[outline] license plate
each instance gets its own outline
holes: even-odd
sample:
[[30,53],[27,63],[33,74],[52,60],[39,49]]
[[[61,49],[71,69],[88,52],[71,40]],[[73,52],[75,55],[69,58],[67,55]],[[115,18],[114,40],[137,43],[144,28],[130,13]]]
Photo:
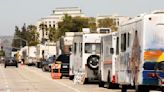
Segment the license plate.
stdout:
[[68,68],[68,66],[63,66],[63,68]]

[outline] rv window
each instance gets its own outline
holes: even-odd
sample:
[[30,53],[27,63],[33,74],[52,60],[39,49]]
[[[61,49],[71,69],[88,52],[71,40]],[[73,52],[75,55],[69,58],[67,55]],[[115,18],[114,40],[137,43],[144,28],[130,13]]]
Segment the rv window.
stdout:
[[126,33],[122,34],[121,35],[121,50],[122,52],[126,51]]
[[110,29],[100,29],[100,33],[110,33]]
[[114,54],[114,48],[110,48],[110,54]]
[[131,46],[130,45],[130,33],[128,33],[128,38],[127,47]]
[[117,36],[116,43],[116,53],[118,56],[119,52],[119,38]]
[[77,46],[76,48],[76,43],[74,43],[74,52],[76,55],[76,50]]
[[85,53],[91,53],[100,54],[100,43],[85,43]]

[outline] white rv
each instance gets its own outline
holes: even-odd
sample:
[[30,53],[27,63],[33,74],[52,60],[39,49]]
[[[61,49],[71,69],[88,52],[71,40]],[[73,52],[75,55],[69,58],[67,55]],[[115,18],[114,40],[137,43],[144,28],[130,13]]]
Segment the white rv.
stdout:
[[116,67],[117,65],[116,72],[116,76],[118,83],[122,85],[122,92],[126,92],[128,85],[134,86],[136,88],[136,92],[147,92],[151,89],[158,89],[158,88],[164,92],[163,88],[164,82],[164,34],[164,13],[160,12],[153,12],[155,13],[142,15],[129,20],[122,24],[119,29],[119,35],[120,41],[119,39],[120,44],[119,57],[119,62],[116,62]]
[[119,51],[115,48],[118,48],[119,44],[118,41],[119,41],[118,37],[118,33],[117,32],[113,32],[105,36],[101,37],[101,50],[99,66],[99,87],[104,87],[105,83],[109,84],[108,85],[108,88],[114,87],[118,86],[116,79],[116,71],[115,71],[117,66],[116,66],[115,62],[116,64],[116,59]]
[[85,76],[83,83],[84,81],[84,83],[88,81],[89,80],[93,79],[97,79],[99,62],[100,56],[100,46],[101,36],[105,35],[106,34],[101,34],[93,33],[95,34],[88,33],[90,34],[83,34],[75,35],[74,40],[73,48],[73,52],[72,52],[74,55],[74,62],[73,69],[75,77],[78,73],[83,73]]
[[[28,65],[33,65],[37,61],[37,58],[36,58],[36,47],[35,46],[25,46],[25,47],[21,48],[21,50],[18,52],[18,56],[17,56],[19,61],[21,61],[21,59],[24,59],[26,61],[24,63]],[[19,56],[19,57],[18,56]]]
[[74,73],[73,68],[74,70],[73,66],[74,68],[74,63],[75,59],[74,61],[75,55],[75,53],[71,52],[75,50],[74,49],[73,43],[75,43],[72,41],[75,41],[75,36],[78,35],[82,35],[84,33],[80,32],[74,32],[73,36],[72,34],[71,44],[70,42],[71,50],[70,54],[70,58],[69,62],[70,60],[69,65],[69,79],[72,80],[74,79]]

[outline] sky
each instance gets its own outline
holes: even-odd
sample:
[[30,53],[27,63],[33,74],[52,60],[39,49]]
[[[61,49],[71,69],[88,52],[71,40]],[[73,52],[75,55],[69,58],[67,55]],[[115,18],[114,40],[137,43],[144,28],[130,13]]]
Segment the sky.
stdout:
[[52,14],[52,10],[53,10],[57,7],[78,7],[82,9],[82,11],[86,16],[91,17],[95,17],[99,15],[108,15],[117,14],[121,16],[136,16],[140,14],[145,12],[148,13],[154,10],[164,10],[164,1],[162,0],[0,0],[0,36],[8,35],[12,35],[14,34],[15,26],[19,26],[21,28],[25,22],[27,25],[32,24],[36,24],[36,21],[41,18],[49,15]]

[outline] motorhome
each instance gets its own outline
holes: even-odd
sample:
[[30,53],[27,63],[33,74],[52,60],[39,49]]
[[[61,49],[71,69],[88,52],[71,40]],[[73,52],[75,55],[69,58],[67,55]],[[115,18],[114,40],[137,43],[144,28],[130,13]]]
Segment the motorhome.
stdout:
[[105,36],[101,37],[101,51],[100,55],[99,70],[99,87],[104,87],[105,84],[109,84],[108,85],[107,87],[109,88],[113,88],[118,86],[118,84],[116,80],[116,71],[115,71],[117,66],[116,66],[115,62],[116,63],[118,52],[119,52],[118,49],[115,48],[118,48],[119,44],[118,34],[117,32],[113,32]]
[[48,42],[44,44],[39,44],[35,47],[37,48],[36,52],[37,62],[34,64],[39,68],[41,68],[42,64],[41,66],[41,63],[43,59],[48,59],[49,57],[57,54],[57,52],[56,48],[57,50],[56,45],[57,44]]
[[82,35],[84,33],[82,32],[74,32],[72,36],[71,35],[71,40],[70,37],[68,38],[70,39],[69,44],[71,45],[69,45],[71,49],[70,52],[70,56],[69,60],[70,58],[69,62],[70,60],[69,65],[69,79],[72,80],[74,79],[74,73],[73,68],[74,70],[73,66],[74,68],[74,63],[75,59],[74,61],[75,55],[73,52],[74,47],[73,46],[73,41],[75,40],[75,36],[78,35]]
[[164,31],[164,13],[159,11],[149,14],[144,14],[131,19],[125,22],[121,25],[120,24],[119,33],[119,49],[119,61],[115,63],[117,67],[116,70],[116,79],[118,83],[122,85],[122,92],[126,92],[128,86],[130,85],[135,87],[136,88],[136,92],[147,92],[152,89],[158,89],[158,88],[164,92],[163,88],[164,82],[164,35],[163,37]]
[[85,83],[90,80],[98,79],[97,74],[98,76],[98,68],[100,56],[100,45],[101,37],[106,34],[90,33],[85,33],[83,34],[75,35],[73,43],[73,51],[72,53],[74,54],[74,58],[73,71],[75,76],[79,73],[84,73],[85,78],[84,79],[83,83]]

